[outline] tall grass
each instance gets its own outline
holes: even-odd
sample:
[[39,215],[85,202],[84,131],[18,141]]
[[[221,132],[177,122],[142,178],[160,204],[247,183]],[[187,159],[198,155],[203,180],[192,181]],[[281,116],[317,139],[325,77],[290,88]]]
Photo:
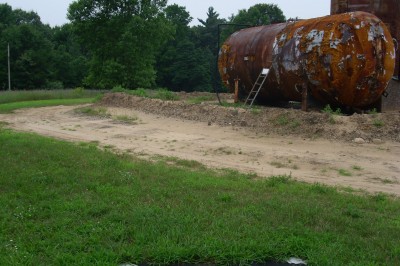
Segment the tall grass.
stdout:
[[85,90],[82,88],[78,88],[73,90],[39,90],[25,91],[21,90],[17,91],[0,91],[0,104],[15,102],[30,101],[40,100],[61,99],[89,98],[93,98],[97,96],[102,93],[101,91],[91,90]]
[[0,113],[10,113],[18,109],[27,108],[44,107],[48,106],[67,105],[76,105],[89,103],[93,103],[95,100],[95,98],[80,98],[74,99],[76,98],[72,99],[60,99],[40,100],[30,101],[12,102],[8,103],[0,104]]
[[191,263],[244,264],[251,262],[279,261],[292,257],[298,257],[308,261],[308,265],[400,265],[400,201],[383,194],[362,196],[342,193],[336,189],[320,185],[310,185],[296,182],[287,177],[274,177],[264,181],[253,181],[249,176],[230,171],[214,172],[192,162],[184,163],[177,159],[162,158],[152,162],[99,150],[94,144],[74,144],[23,133],[17,133],[0,128],[0,265],[117,265],[123,263],[148,263],[165,264],[183,262]]

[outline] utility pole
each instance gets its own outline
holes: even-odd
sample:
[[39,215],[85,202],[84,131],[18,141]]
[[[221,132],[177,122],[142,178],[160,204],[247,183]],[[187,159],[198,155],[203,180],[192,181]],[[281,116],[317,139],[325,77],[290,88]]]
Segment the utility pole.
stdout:
[[10,92],[11,88],[11,80],[10,65],[10,47],[8,42],[8,89]]

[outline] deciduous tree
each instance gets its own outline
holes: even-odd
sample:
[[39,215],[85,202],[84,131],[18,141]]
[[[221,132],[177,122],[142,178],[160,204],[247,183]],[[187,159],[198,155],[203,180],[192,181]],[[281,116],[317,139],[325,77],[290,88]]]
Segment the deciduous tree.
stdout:
[[89,72],[86,82],[90,87],[105,88],[110,88],[116,85],[132,88],[139,87],[150,87],[155,84],[156,72],[154,67],[156,55],[160,48],[170,37],[173,32],[171,25],[165,18],[163,11],[166,5],[167,0],[118,0],[114,1],[102,0],[78,0],[69,6],[68,17],[73,24],[77,34],[92,55]]

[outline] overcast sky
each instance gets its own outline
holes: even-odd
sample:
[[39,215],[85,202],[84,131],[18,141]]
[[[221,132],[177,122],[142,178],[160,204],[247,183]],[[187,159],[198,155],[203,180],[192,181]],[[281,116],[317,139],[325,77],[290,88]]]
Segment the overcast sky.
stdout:
[[[168,0],[169,4],[175,3],[185,7],[194,19],[192,24],[198,24],[197,18],[205,19],[208,7],[213,6],[215,10],[219,13],[221,18],[228,18],[231,14],[236,14],[239,9],[246,9],[258,3],[268,3],[276,4],[283,10],[284,14],[287,18],[293,18],[297,17],[305,19],[329,15],[330,11],[330,0],[271,0],[267,1],[257,0],[246,0],[248,1],[240,0]],[[34,11],[39,14],[43,23],[49,24],[52,26],[61,25],[67,23],[68,21],[66,17],[68,6],[75,0],[7,0],[9,1],[0,0],[0,3],[6,3],[13,7],[13,9],[20,8],[26,11]]]

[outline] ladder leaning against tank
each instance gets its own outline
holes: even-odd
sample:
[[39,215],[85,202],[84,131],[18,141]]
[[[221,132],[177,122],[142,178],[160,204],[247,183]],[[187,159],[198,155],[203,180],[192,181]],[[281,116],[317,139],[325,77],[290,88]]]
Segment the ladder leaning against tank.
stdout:
[[250,92],[245,101],[244,106],[248,105],[249,103],[248,108],[251,108],[259,93],[265,82],[266,78],[267,78],[269,73],[269,69],[267,68],[263,68],[259,75]]
[[[248,108],[251,108],[258,95],[264,84],[267,78],[270,71],[270,69],[268,68],[263,68],[260,73],[250,92],[245,101],[244,106],[248,105]],[[297,19],[288,19],[283,30],[283,31],[288,27],[290,23],[297,21]],[[268,61],[271,63],[271,67],[276,60],[277,56],[277,54],[275,54],[272,61]],[[274,52],[277,46],[277,42],[275,42],[273,47],[272,49]]]

